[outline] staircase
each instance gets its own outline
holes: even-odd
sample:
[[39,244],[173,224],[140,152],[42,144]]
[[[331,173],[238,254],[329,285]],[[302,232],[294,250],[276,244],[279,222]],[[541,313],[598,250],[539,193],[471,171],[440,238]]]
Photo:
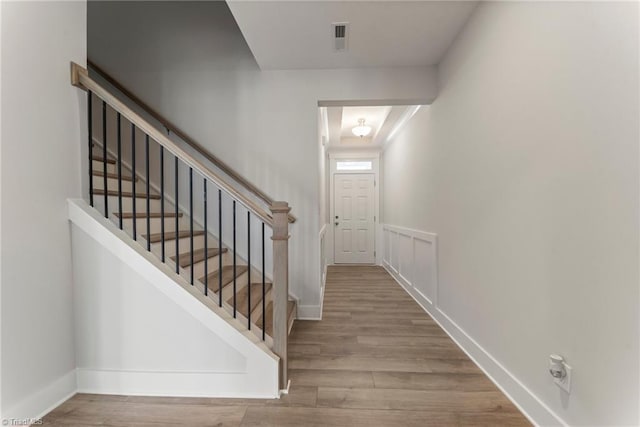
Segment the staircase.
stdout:
[[264,192],[253,198],[246,195],[253,189],[242,179],[231,182],[189,154],[130,108],[111,92],[90,78],[86,69],[72,63],[72,84],[87,91],[89,140],[89,200],[91,205],[126,233],[128,237],[156,256],[162,262],[230,314],[234,321],[267,345],[280,359],[280,387],[287,388],[287,337],[296,315],[296,303],[288,294],[288,247],[290,210],[286,202],[266,202]]
[[[109,218],[118,225],[121,217],[124,230],[133,234],[134,222],[137,230],[143,230],[139,242],[149,241],[152,252],[162,259],[162,248],[164,243],[165,263],[179,266],[179,274],[189,281],[193,271],[194,285],[204,293],[206,282],[208,296],[218,302],[221,295],[224,307],[233,314],[235,306],[236,317],[251,323],[251,330],[268,339],[273,335],[273,316],[272,283],[265,280],[263,293],[262,281],[258,282],[262,274],[260,270],[253,267],[250,273],[246,261],[236,255],[236,263],[234,268],[232,252],[211,233],[207,233],[207,244],[205,249],[205,231],[199,226],[195,226],[193,232],[193,247],[191,240],[190,217],[182,211],[174,212],[175,205],[165,201],[165,212],[163,213],[160,205],[162,197],[151,189],[149,193],[150,209],[148,214],[144,203],[140,205],[140,201],[146,201],[147,195],[145,188],[139,189],[142,183],[140,178],[124,167],[120,182],[116,168],[117,160],[108,153],[106,159],[99,155],[92,155],[93,196],[105,196],[103,177],[107,179],[107,203],[110,213]],[[296,303],[289,299],[287,308],[288,330],[292,327],[295,316]],[[93,152],[99,152],[103,150],[101,143],[93,141]],[[139,199],[137,211],[133,212],[134,199]],[[103,209],[106,203],[98,201],[96,206]],[[145,233],[147,220],[149,219],[149,234]],[[122,200],[123,212],[119,213],[120,200]],[[164,241],[162,230],[164,217]]]

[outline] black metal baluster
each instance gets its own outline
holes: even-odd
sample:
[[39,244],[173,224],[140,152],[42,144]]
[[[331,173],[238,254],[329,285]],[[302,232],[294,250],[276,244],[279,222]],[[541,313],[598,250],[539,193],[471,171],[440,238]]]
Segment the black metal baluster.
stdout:
[[92,92],[87,90],[88,116],[88,124],[89,162],[89,184],[90,206],[94,207],[93,192],[93,136],[92,111]]
[[189,171],[189,204],[190,226],[190,281],[191,285],[194,285],[194,257],[193,253],[194,249],[194,234],[193,211],[193,170],[190,166]]
[[108,218],[108,188],[107,165],[107,134],[106,113],[107,109],[105,100],[102,104],[102,118],[103,132],[102,136],[103,152],[103,176],[104,194],[105,214],[105,218]]
[[204,237],[204,261],[204,284],[205,286],[204,291],[206,297],[208,294],[208,230],[207,207],[207,182],[206,178],[203,179],[204,191]]
[[236,272],[237,268],[236,249],[236,202],[237,201],[233,200],[233,314],[234,318],[236,317],[237,307],[236,303],[237,299],[236,291],[237,285]]
[[248,315],[247,313],[248,328],[250,331],[251,327],[251,245],[251,224],[250,211],[247,211],[247,254],[248,273],[247,281],[248,303]]
[[119,227],[122,231],[123,227],[122,206],[122,155],[121,148],[122,142],[121,121],[121,117],[120,113],[117,113],[117,164],[118,186],[118,205]]
[[218,274],[219,285],[218,288],[219,302],[219,306],[222,307],[222,193],[220,189],[218,191],[218,220],[218,239],[219,243]]
[[175,208],[175,263],[175,270],[177,274],[179,274],[180,264],[179,257],[180,259],[179,248],[179,216],[178,218],[179,210],[179,192],[178,187],[179,183],[178,179],[179,167],[179,160],[176,155],[174,165],[174,176],[175,196],[174,200]]
[[161,259],[164,264],[165,261],[165,209],[164,205],[165,201],[164,180],[164,147],[160,145],[160,176],[161,184],[160,182],[161,202],[161,240]]
[[[149,135],[145,135],[145,142],[146,182],[146,226],[147,232],[146,236],[147,244],[147,250],[150,251],[151,250],[150,233],[150,201],[149,197],[150,189],[150,179],[149,150]],[[136,201],[135,194],[133,198],[134,204]]]
[[264,340],[266,339],[265,324],[266,319],[265,317],[266,311],[265,309],[266,303],[265,304],[266,295],[265,266],[265,225],[262,221],[261,231],[262,237],[262,320],[262,339]]
[[132,150],[131,154],[132,162],[131,160],[132,168],[132,193],[134,196],[132,199],[133,207],[133,239],[137,241],[137,220],[136,207],[137,203],[135,195],[136,195],[136,181],[137,177],[136,173],[135,140],[135,125],[131,122],[131,144]]

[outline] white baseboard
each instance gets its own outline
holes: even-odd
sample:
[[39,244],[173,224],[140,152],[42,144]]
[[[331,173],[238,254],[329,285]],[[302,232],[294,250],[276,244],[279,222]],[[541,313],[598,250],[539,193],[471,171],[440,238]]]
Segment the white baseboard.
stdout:
[[36,419],[41,418],[49,412],[71,397],[77,392],[76,372],[74,369],[49,384],[12,407],[4,410],[2,416],[2,420],[13,420]]
[[321,320],[322,314],[322,310],[321,305],[301,305],[297,307],[297,320]]
[[159,372],[137,371],[105,370],[77,368],[78,392],[100,394],[117,395],[191,397],[230,398],[278,398],[274,392],[256,393],[257,388],[252,383],[253,377],[245,372]]
[[567,426],[567,424],[501,364],[440,309],[430,303],[384,260],[382,265],[396,281],[438,324],[467,355],[515,405],[534,425],[541,426]]

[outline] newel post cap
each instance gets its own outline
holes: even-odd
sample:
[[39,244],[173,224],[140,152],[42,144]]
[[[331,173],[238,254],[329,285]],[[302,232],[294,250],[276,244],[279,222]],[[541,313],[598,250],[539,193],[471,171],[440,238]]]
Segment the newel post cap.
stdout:
[[270,207],[270,211],[274,214],[279,213],[284,213],[288,214],[289,213],[291,209],[288,204],[287,202],[281,201],[274,201]]

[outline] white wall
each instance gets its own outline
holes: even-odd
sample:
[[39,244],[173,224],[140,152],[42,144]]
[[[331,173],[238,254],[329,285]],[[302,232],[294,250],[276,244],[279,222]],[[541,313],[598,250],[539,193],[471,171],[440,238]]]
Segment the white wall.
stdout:
[[224,397],[256,397],[273,398],[278,395],[278,359],[257,337],[243,332],[243,324],[221,309],[210,299],[194,288],[183,278],[178,279],[171,270],[143,248],[124,237],[124,233],[84,201],[69,201],[69,217],[71,221],[74,286],[75,339],[78,391],[92,393]]
[[[2,170],[2,160],[1,156],[2,138],[2,102],[0,102],[0,242],[2,241],[2,188],[1,184]],[[2,337],[1,324],[0,326],[0,419],[3,419],[2,390],[2,342],[1,335]],[[0,244],[0,321],[2,318],[2,264],[2,245]],[[3,34],[0,28],[0,100],[2,96],[2,59],[1,50]],[[2,21],[2,15],[3,3],[0,1],[0,24]]]
[[192,137],[274,198],[289,201],[298,220],[292,227],[290,246],[290,289],[304,305],[320,307],[319,224],[319,187],[317,133],[317,101],[322,100],[380,99],[432,99],[435,94],[435,72],[429,68],[260,71],[225,3],[218,2],[90,2],[89,7],[89,48],[92,59],[148,103],[189,133]]
[[[639,396],[638,305],[639,130],[638,3],[499,2],[481,4],[440,66],[441,93],[431,107],[421,109],[384,153],[384,222],[438,234],[438,299],[435,316],[466,333],[467,349],[480,355],[484,349],[487,370],[505,368],[502,384],[539,423],[554,423],[552,412],[570,425],[637,425]],[[548,354],[561,353],[573,368],[573,389],[568,397],[553,384],[547,370]]]
[[2,39],[2,156],[1,173],[2,235],[1,245],[2,263],[1,279],[2,287],[1,327],[2,417],[36,417],[75,390],[70,237],[66,214],[66,198],[81,195],[81,141],[84,124],[84,95],[69,84],[69,60],[84,63],[86,55],[86,5],[85,1],[55,2],[3,2],[1,27]]

